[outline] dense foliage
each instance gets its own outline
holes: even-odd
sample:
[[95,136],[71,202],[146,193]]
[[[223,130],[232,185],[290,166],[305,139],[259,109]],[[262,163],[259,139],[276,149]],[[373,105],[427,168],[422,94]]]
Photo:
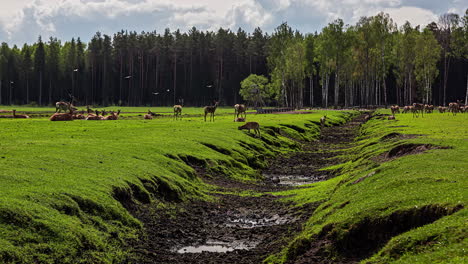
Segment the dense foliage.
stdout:
[[269,87],[278,93],[277,100],[270,103],[288,106],[301,107],[305,105],[338,105],[353,106],[358,105],[409,104],[416,101],[443,105],[451,101],[465,99],[468,82],[468,9],[462,18],[455,14],[443,14],[439,20],[423,27],[412,27],[408,22],[399,28],[388,15],[381,13],[372,17],[362,17],[356,25],[347,25],[339,18],[323,28],[321,33],[305,34],[295,31],[285,23],[281,25],[270,35],[257,28],[252,34],[240,29],[236,32],[220,28],[217,32],[203,32],[193,28],[186,33],[166,29],[163,33],[153,32],[130,32],[122,31],[110,36],[97,33],[87,45],[78,38],[63,43],[54,37],[45,42],[39,37],[38,41],[31,45],[26,44],[21,48],[3,43],[0,49],[0,104],[26,104],[49,105],[58,100],[68,100],[71,93],[78,100],[78,104],[121,105],[169,105],[182,102],[186,105],[206,105],[217,99],[225,106],[240,102],[240,82],[251,74],[264,75],[269,78]]

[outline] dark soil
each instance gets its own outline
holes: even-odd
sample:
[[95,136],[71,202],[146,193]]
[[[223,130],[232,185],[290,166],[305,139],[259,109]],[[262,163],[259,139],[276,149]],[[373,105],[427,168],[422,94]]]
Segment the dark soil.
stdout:
[[[317,204],[299,208],[277,200],[280,199],[265,192],[289,189],[301,184],[324,180],[334,176],[334,171],[318,171],[323,167],[339,163],[338,155],[351,144],[357,135],[359,126],[364,122],[364,117],[360,116],[344,125],[337,127],[326,127],[322,129],[322,136],[318,141],[303,143],[303,150],[291,154],[279,156],[270,162],[269,168],[263,171],[266,180],[254,184],[240,183],[227,179],[221,175],[217,177],[204,177],[205,168],[199,165],[194,167],[199,177],[216,186],[220,193],[213,194],[215,202],[199,201],[172,204],[172,208],[159,208],[157,204],[148,204],[132,205],[127,207],[144,225],[144,229],[138,240],[131,242],[129,246],[132,256],[128,263],[261,263],[269,255],[279,252],[301,229],[303,224],[311,215]],[[198,246],[228,250],[233,251],[219,252],[183,253],[186,246],[187,251],[196,250]],[[235,193],[251,190],[261,194],[258,196],[242,196],[224,193]],[[289,176],[285,181],[284,175]]]

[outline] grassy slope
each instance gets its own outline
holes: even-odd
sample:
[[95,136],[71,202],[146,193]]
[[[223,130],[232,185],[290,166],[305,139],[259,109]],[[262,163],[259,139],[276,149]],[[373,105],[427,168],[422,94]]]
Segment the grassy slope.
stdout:
[[[304,232],[300,235],[280,254],[267,258],[266,263],[280,263],[293,259],[313,245],[318,245],[314,241],[326,239],[329,243],[320,254],[333,258],[339,258],[347,254],[353,258],[352,251],[361,246],[355,239],[357,235],[366,238],[376,246],[368,253],[373,255],[361,262],[366,263],[466,263],[467,232],[466,227],[467,209],[456,210],[466,206],[467,201],[468,173],[468,115],[460,114],[456,116],[434,113],[422,118],[414,118],[409,114],[399,114],[396,121],[372,119],[362,127],[359,144],[351,149],[347,157],[350,161],[341,166],[342,174],[338,177],[327,181],[314,184],[308,188],[279,194],[297,194],[289,199],[301,204],[312,202],[321,203],[307,223]],[[387,162],[371,159],[405,142],[429,144],[452,147],[448,149],[433,149],[421,154],[404,156]],[[383,136],[393,132],[422,135],[416,138],[382,140]],[[388,237],[384,234],[390,230],[381,230],[383,226],[400,229]],[[431,224],[422,223],[432,217],[442,217]],[[362,177],[362,182],[352,184]],[[413,225],[420,227],[409,230]]]
[[[277,127],[291,136],[303,139],[312,139],[318,135],[318,127],[311,120],[318,121],[324,112],[304,115],[268,115],[248,116],[249,121],[257,121],[262,125],[263,140],[251,137],[244,131],[237,130],[238,123],[234,123],[231,116],[219,117],[215,123],[204,123],[200,117],[186,118],[176,123],[168,118],[153,120],[90,121],[78,120],[71,122],[50,122],[46,118],[24,120],[0,119],[0,222],[0,262],[52,262],[57,259],[66,262],[91,260],[95,263],[119,262],[126,254],[121,248],[123,241],[133,236],[142,225],[129,214],[119,201],[147,202],[159,200],[164,207],[164,201],[175,201],[195,199],[209,199],[209,187],[201,182],[183,160],[207,164],[213,173],[223,173],[240,180],[255,180],[259,175],[255,169],[265,165],[264,158],[279,151],[289,151],[296,147],[295,143],[278,133]],[[331,122],[343,122],[343,115],[339,112],[328,112]],[[215,145],[210,148],[202,143]],[[188,109],[197,113],[200,109]],[[293,125],[291,128],[279,124]],[[305,133],[298,133],[302,129],[306,129]]]

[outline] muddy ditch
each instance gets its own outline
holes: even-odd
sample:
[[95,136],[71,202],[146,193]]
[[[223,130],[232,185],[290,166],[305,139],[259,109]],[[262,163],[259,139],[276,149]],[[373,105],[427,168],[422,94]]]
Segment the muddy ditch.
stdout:
[[[279,202],[280,197],[272,196],[266,192],[296,188],[304,184],[325,180],[334,176],[334,171],[320,171],[321,168],[342,162],[335,157],[350,145],[357,134],[359,126],[363,121],[362,117],[339,127],[323,127],[321,139],[311,142],[296,142],[303,147],[301,151],[270,158],[267,167],[260,166],[264,180],[254,183],[243,183],[228,179],[222,175],[216,175],[206,167],[208,163],[188,157],[178,157],[194,168],[198,176],[211,185],[216,186],[217,192],[213,194],[215,201],[192,201],[185,203],[171,203],[170,207],[159,207],[154,203],[139,203],[135,206],[128,207],[129,211],[145,225],[138,240],[130,241],[128,247],[132,253],[128,263],[260,263],[268,256],[278,252],[287,245],[292,238],[302,230],[302,224],[309,218],[318,204],[310,204],[301,208],[293,207],[291,203]],[[249,191],[258,194],[254,196],[233,194]],[[215,149],[220,153],[227,154],[226,150]]]

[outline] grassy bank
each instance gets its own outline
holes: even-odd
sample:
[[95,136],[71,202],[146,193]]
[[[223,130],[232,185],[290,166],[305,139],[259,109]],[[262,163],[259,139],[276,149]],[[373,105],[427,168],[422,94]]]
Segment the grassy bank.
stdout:
[[[0,221],[0,262],[53,263],[58,260],[62,263],[78,262],[113,263],[123,260],[127,253],[121,249],[125,240],[134,237],[142,224],[130,215],[125,207],[133,203],[157,203],[161,206],[171,202],[187,201],[193,199],[209,199],[210,188],[197,177],[189,164],[207,166],[209,174],[221,174],[243,181],[253,181],[260,177],[257,170],[266,165],[265,159],[277,153],[297,149],[298,145],[290,137],[308,141],[319,135],[318,120],[326,112],[316,112],[311,114],[289,115],[248,115],[249,121],[258,121],[262,127],[262,139],[255,138],[246,132],[237,130],[238,123],[232,122],[232,115],[219,117],[215,123],[203,122],[200,116],[186,118],[177,122],[167,118],[151,120],[132,119],[113,121],[95,121],[51,122],[44,118],[22,119],[0,119]],[[350,115],[330,110],[327,114],[331,123],[342,123]],[[31,110],[16,108],[19,112]],[[199,112],[199,108],[186,111]],[[144,112],[146,108],[137,109]]]
[[466,226],[467,212],[466,205],[467,201],[468,173],[468,115],[460,114],[456,116],[436,113],[413,119],[411,114],[397,114],[397,121],[374,118],[361,127],[360,136],[356,145],[347,151],[344,157],[347,162],[333,168],[340,171],[339,176],[330,180],[314,184],[307,188],[280,193],[280,195],[294,195],[285,199],[294,201],[298,204],[313,203],[320,204],[305,226],[305,230],[286,248],[280,254],[271,256],[264,262],[271,263],[283,263],[300,259],[307,260],[307,256],[325,259],[362,261],[362,263],[466,263],[467,231]]

